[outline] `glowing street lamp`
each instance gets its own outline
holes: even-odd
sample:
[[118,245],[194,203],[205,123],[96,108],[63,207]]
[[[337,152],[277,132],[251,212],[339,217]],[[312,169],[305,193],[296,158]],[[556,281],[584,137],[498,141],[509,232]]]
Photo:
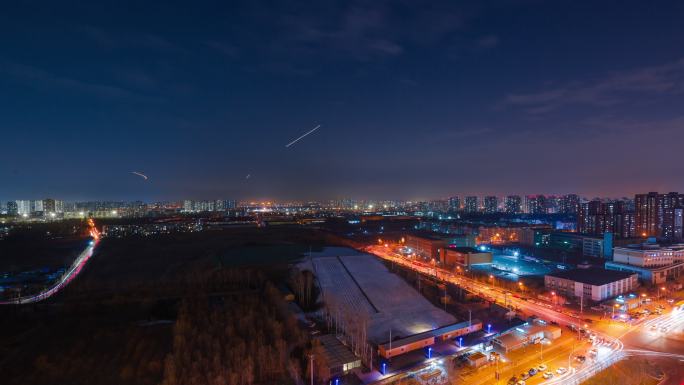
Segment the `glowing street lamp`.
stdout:
[[428,347],[427,354],[428,352],[427,358],[430,359],[431,357],[432,347]]
[[458,342],[459,340],[459,347],[463,348],[461,347],[463,347],[462,343],[463,337],[459,337]]
[[382,374],[385,375],[386,373],[386,362],[383,362],[382,365]]
[[488,324],[487,327],[488,333],[491,333],[491,324]]

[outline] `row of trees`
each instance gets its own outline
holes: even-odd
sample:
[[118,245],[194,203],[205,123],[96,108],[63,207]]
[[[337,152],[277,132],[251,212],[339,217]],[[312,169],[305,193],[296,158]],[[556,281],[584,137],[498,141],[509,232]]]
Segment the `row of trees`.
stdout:
[[259,292],[225,297],[222,303],[213,303],[204,296],[183,300],[174,329],[172,352],[165,358],[163,385],[245,385],[290,382],[292,377],[301,378],[305,357],[307,338],[298,326],[296,320],[285,312],[285,306],[278,291],[267,281]]
[[368,339],[368,331],[370,320],[370,316],[365,309],[355,308],[352,304],[345,300],[342,293],[326,293],[325,300],[325,308],[324,317],[328,330],[335,332],[335,335],[344,340],[354,353],[361,358],[363,363],[369,367],[372,367],[373,353],[373,349],[371,345],[367,343]]

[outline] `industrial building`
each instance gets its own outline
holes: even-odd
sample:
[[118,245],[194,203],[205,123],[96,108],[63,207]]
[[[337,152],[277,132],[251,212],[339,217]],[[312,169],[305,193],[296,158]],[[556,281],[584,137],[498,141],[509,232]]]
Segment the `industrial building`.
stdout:
[[381,356],[385,358],[391,358],[411,351],[428,347],[439,341],[444,341],[462,336],[482,329],[482,324],[480,320],[473,320],[454,324],[395,340],[379,345],[378,349]]
[[595,268],[587,268],[585,269],[577,269],[546,274],[544,280],[546,289],[557,292],[557,293],[571,298],[574,297],[597,302],[623,294],[630,292],[639,286],[638,277],[635,273],[617,271]]

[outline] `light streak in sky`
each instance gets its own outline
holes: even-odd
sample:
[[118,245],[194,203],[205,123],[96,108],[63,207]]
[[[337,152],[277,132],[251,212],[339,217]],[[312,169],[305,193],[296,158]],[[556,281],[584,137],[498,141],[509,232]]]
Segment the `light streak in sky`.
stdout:
[[311,130],[304,134],[299,137],[286,145],[285,146],[285,147],[289,147],[297,142],[315,131],[322,126],[319,124]]
[[145,179],[146,180],[148,180],[148,177],[142,173],[141,172],[133,171],[130,173],[141,177]]

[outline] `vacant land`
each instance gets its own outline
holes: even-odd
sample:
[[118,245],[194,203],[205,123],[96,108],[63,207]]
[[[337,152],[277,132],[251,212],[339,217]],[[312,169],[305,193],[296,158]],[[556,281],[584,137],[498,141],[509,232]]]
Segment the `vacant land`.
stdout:
[[[44,303],[0,308],[0,370],[3,374],[3,384],[166,384],[209,383],[224,384],[245,383],[289,383],[292,377],[306,372],[304,356],[308,341],[294,332],[284,337],[283,330],[293,330],[293,322],[283,306],[271,306],[283,300],[272,289],[289,276],[289,264],[301,258],[300,252],[319,249],[325,240],[318,233],[298,228],[267,228],[263,229],[236,229],[145,238],[104,239],[81,275],[61,293]],[[243,316],[261,319],[248,334],[269,344],[262,336],[268,336],[276,349],[259,351],[259,360],[228,364],[226,359],[243,355],[239,349],[255,348],[248,344],[232,345],[221,332],[230,322],[239,330]],[[202,351],[201,356],[187,355],[183,346]],[[173,364],[187,366],[188,372],[175,368]],[[267,366],[275,361],[283,362],[283,366]]]
[[85,224],[78,221],[67,221],[58,223],[21,225],[12,229],[10,235],[0,241],[0,272],[15,273],[43,269],[54,269],[69,265],[85,246],[87,240]]
[[658,377],[662,374],[662,370],[650,360],[639,358],[629,358],[619,362],[583,383],[583,385],[654,385],[659,383]]

